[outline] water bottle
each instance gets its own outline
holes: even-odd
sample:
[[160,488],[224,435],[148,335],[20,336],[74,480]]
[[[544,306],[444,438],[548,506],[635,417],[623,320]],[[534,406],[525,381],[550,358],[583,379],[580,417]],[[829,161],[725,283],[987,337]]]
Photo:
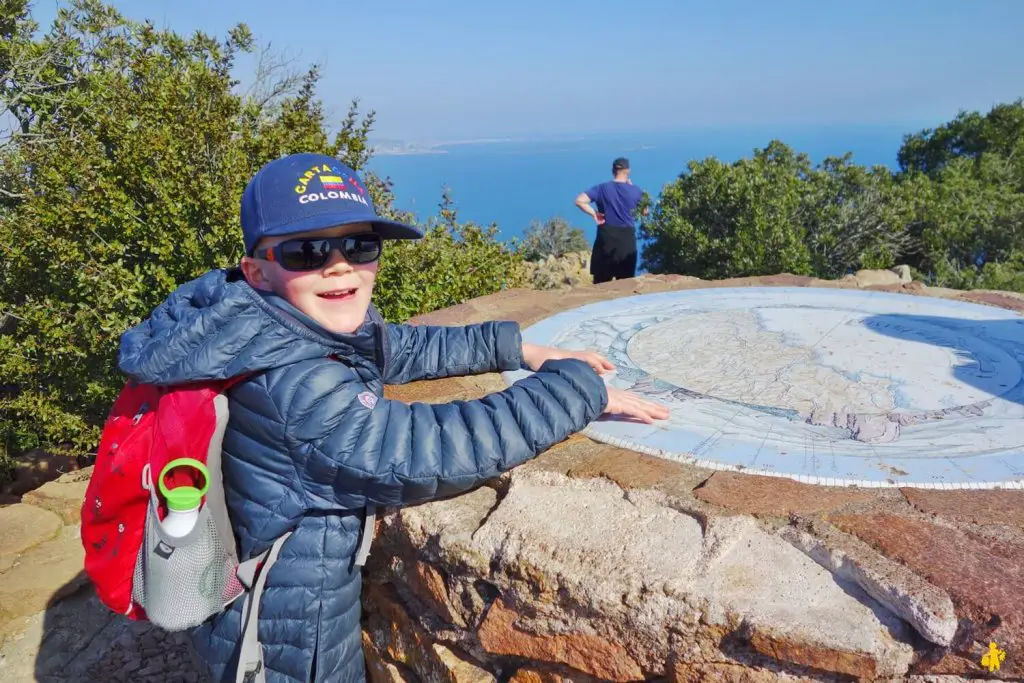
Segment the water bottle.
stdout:
[[[179,458],[168,463],[161,472],[159,479],[159,488],[168,508],[167,516],[161,521],[161,527],[168,536],[178,538],[186,536],[194,527],[198,519],[202,499],[209,487],[209,472],[204,464],[191,458]],[[203,475],[204,482],[202,489],[192,486],[178,486],[169,490],[164,482],[166,474],[179,467],[190,467],[198,471]]]

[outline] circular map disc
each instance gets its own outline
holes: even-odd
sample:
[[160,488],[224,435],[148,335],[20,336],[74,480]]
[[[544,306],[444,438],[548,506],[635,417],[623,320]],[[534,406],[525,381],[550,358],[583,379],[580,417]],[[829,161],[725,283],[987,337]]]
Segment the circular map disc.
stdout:
[[[591,438],[637,451],[717,469],[787,477],[809,483],[879,487],[906,486],[933,488],[1024,488],[1024,318],[1010,311],[943,299],[865,291],[774,287],[688,290],[636,296],[597,303],[558,314],[523,331],[524,341],[604,354],[617,368],[605,377],[610,386],[633,391],[671,407],[671,417],[652,426],[604,416],[584,431]],[[504,374],[510,384],[530,373],[521,371]]]

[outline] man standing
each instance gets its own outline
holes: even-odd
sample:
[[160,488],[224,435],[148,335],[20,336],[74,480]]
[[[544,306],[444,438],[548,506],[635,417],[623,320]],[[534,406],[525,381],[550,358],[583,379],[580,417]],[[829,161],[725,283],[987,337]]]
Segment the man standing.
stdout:
[[[592,217],[598,226],[596,239],[593,248],[590,271],[596,284],[617,279],[631,278],[635,276],[637,255],[634,214],[643,194],[641,189],[633,185],[629,178],[630,168],[628,159],[619,157],[612,164],[613,180],[596,185],[578,196],[575,202],[578,208]],[[591,206],[592,202],[598,206],[596,212]]]

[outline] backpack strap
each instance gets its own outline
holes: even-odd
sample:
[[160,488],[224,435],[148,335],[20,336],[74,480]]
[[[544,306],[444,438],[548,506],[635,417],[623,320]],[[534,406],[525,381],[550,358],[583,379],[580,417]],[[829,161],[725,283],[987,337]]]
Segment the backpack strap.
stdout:
[[376,515],[376,511],[374,505],[367,505],[363,528],[361,534],[360,545],[355,556],[355,566],[360,567],[364,566],[369,554],[371,544],[373,539]]
[[[241,637],[240,655],[236,672],[235,683],[266,683],[266,673],[263,664],[263,652],[258,636],[258,620],[259,606],[269,573],[277,559],[283,544],[292,533],[289,531],[274,541],[270,549],[259,555],[240,564],[237,570],[238,579],[252,590],[247,592],[242,606]],[[259,572],[254,585],[252,581],[258,568]]]

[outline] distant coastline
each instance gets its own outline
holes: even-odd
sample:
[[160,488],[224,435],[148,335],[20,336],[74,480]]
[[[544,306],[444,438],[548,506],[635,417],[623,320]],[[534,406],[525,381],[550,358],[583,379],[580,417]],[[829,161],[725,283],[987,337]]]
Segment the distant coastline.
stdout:
[[425,220],[434,215],[443,192],[447,191],[458,209],[460,220],[486,225],[497,223],[501,240],[521,237],[531,221],[560,217],[582,230],[589,241],[594,239],[597,226],[572,203],[577,195],[608,176],[610,161],[618,156],[628,156],[633,167],[633,182],[657,199],[665,185],[686,171],[689,161],[714,157],[727,164],[749,156],[777,138],[819,163],[828,157],[852,152],[854,163],[898,168],[896,154],[907,128],[903,126],[833,125],[793,127],[769,126],[684,130],[667,132],[532,134],[468,138],[410,138],[382,137],[368,142],[375,151],[367,169],[394,182],[395,205]]
[[556,136],[549,138],[518,138],[512,137],[464,139],[433,141],[376,140],[369,142],[375,156],[398,156],[444,154],[449,154],[449,147],[480,145],[511,144],[576,141],[585,139],[581,136]]

